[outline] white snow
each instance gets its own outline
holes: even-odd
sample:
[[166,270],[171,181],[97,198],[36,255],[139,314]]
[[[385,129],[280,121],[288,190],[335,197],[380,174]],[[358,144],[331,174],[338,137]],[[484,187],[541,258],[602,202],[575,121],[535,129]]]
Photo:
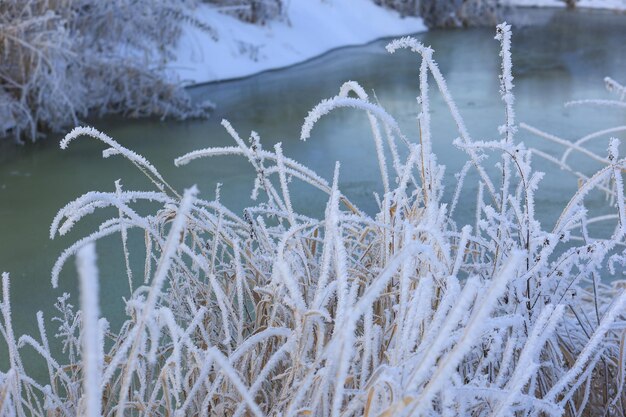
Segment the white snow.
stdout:
[[217,31],[219,39],[215,41],[210,34],[193,26],[185,27],[177,48],[176,58],[167,65],[171,75],[186,84],[194,84],[243,77],[263,71],[287,66],[304,61],[339,47],[363,44],[384,37],[405,35],[427,30],[420,17],[401,17],[397,12],[377,6],[370,0],[293,0],[286,3],[288,19],[268,22],[265,26],[246,23],[218,11],[214,7],[204,4],[200,5],[193,12],[194,17],[211,26]]
[[[604,9],[626,11],[626,0],[579,0],[575,6],[581,8]],[[514,6],[548,7],[565,7],[565,2],[562,0],[507,0],[507,3]]]
[[[264,25],[246,23],[219,11],[215,6],[200,4],[192,13],[194,17],[215,29],[218,39],[213,39],[209,33],[192,25],[186,25],[176,50],[174,59],[167,64],[168,75],[174,80],[182,82],[186,85],[224,80],[247,76],[267,70],[280,68],[302,62],[339,47],[364,44],[383,37],[400,36],[427,30],[421,19],[416,17],[401,17],[397,12],[375,5],[372,0],[292,0],[286,2],[286,18],[271,21]],[[579,0],[577,6],[583,8],[600,8],[626,11],[626,0]],[[514,6],[547,7],[565,7],[564,0],[502,0],[507,4]]]

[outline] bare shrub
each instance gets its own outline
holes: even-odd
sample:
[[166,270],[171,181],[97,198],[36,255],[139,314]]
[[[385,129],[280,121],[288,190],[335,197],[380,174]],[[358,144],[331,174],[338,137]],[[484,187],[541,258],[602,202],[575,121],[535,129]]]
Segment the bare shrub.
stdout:
[[159,66],[168,56],[179,35],[181,22],[190,22],[209,30],[208,26],[190,16],[188,10],[195,0],[168,0],[156,2],[145,0],[124,0],[104,1],[82,0],[5,0],[0,3],[0,45],[2,45],[0,67],[0,137],[12,134],[18,142],[23,138],[34,140],[45,130],[58,131],[70,125],[75,125],[92,110],[101,113],[114,112],[132,116],[143,115],[184,118],[203,114],[207,107],[194,105],[182,87],[168,82]]
[[428,28],[453,27],[460,27],[494,25],[499,21],[501,2],[498,0],[374,0],[374,3],[398,11],[403,16],[420,16]]
[[224,12],[235,16],[241,20],[252,23],[258,23],[263,24],[271,20],[278,18],[285,17],[284,0],[204,0],[206,3],[213,4]]
[[463,27],[474,26],[495,25],[498,21],[500,3],[496,0],[419,0],[419,15],[428,27]]
[[414,16],[418,15],[419,11],[420,0],[374,0],[375,4],[396,10],[403,16]]

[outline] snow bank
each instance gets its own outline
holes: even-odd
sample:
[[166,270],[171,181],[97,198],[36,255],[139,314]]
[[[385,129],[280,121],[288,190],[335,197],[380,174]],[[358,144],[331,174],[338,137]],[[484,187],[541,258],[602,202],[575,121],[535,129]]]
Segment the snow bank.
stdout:
[[[606,9],[626,11],[626,0],[579,0],[577,3],[577,7],[583,8]],[[549,7],[565,7],[565,2],[562,0],[508,0],[508,4],[515,6]]]
[[218,39],[213,39],[210,34],[192,26],[184,28],[175,59],[168,64],[168,69],[173,77],[187,84],[194,84],[246,76],[266,70],[283,67],[304,61],[338,47],[362,44],[384,37],[410,34],[426,30],[421,18],[409,17],[402,18],[397,12],[377,6],[370,0],[295,0],[286,3],[288,20],[274,21],[263,26],[246,23],[219,12],[213,7],[205,4],[198,6],[194,13],[197,19],[210,25],[217,31]]
[[[211,26],[217,32],[217,40],[211,34],[192,25],[186,26],[180,39],[175,58],[167,64],[167,70],[172,79],[187,84],[196,84],[248,76],[262,71],[289,66],[320,55],[334,48],[362,44],[384,37],[397,36],[425,31],[426,27],[419,17],[401,17],[397,12],[377,6],[370,0],[294,0],[286,3],[288,19],[270,22],[265,25],[245,23],[231,16],[221,13],[212,5],[200,4],[193,13],[198,20]],[[577,7],[626,10],[626,0],[580,0]],[[561,0],[503,0],[511,6],[564,7],[565,3]]]

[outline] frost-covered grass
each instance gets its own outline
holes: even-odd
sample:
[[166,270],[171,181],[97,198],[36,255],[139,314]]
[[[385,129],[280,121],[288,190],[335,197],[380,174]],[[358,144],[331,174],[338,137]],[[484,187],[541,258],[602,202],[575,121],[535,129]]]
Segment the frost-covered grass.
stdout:
[[[42,314],[37,315],[40,335],[17,337],[12,330],[8,274],[3,275],[2,323],[0,329],[9,351],[9,368],[0,374],[0,415],[169,416],[497,416],[624,415],[625,297],[618,282],[612,286],[601,280],[602,269],[624,268],[625,216],[622,174],[626,161],[618,155],[618,141],[611,138],[607,157],[591,154],[606,166],[597,173],[584,179],[552,230],[543,230],[535,217],[534,195],[542,175],[531,169],[531,152],[516,140],[509,25],[501,24],[496,37],[502,44],[501,94],[504,108],[500,137],[492,141],[473,141],[433,58],[433,51],[408,37],[389,43],[389,52],[409,48],[419,59],[419,138],[406,138],[393,118],[355,82],[344,83],[337,96],[321,102],[304,120],[301,137],[306,140],[318,120],[338,107],[350,107],[367,112],[376,146],[384,193],[377,197],[379,212],[371,217],[339,191],[340,164],[330,182],[284,155],[280,144],[265,150],[256,132],[246,140],[225,120],[222,125],[235,141],[234,146],[199,150],[177,158],[175,164],[200,163],[194,160],[231,154],[246,158],[258,173],[251,196],[259,202],[239,216],[218,201],[201,200],[195,187],[178,194],[146,159],[92,128],[75,128],[60,144],[64,149],[80,136],[89,136],[107,144],[103,157],[124,156],[154,183],[153,191],[125,191],[118,182],[113,192],[88,192],[61,209],[52,223],[50,237],[69,232],[78,221],[100,208],[113,208],[117,214],[63,253],[52,271],[53,286],[67,260],[76,254],[80,283],[81,309],[73,309],[65,295],[58,300],[57,336],[64,344],[67,360],[52,359]],[[457,225],[452,217],[460,192],[450,201],[443,201],[443,169],[431,151],[432,132],[429,106],[432,90],[440,91],[460,132],[456,145],[467,153],[467,164],[459,174],[456,190],[462,189],[467,171],[478,171],[479,185],[475,225]],[[145,266],[142,271],[126,269],[130,294],[126,304],[127,319],[116,333],[98,313],[98,275],[93,242],[107,235],[120,235],[126,259],[143,255],[126,251],[127,233],[145,234]],[[329,195],[323,219],[307,217],[294,211],[289,190],[291,180],[300,180]],[[585,197],[596,188],[613,197],[615,214],[598,219],[585,209]],[[35,381],[25,373],[21,353],[34,348],[47,362],[49,381]],[[591,238],[586,226],[595,220],[615,223],[612,235]],[[141,215],[135,205],[146,200],[162,207],[153,214]],[[484,163],[498,156],[499,175],[491,177]],[[612,80],[609,85],[620,94],[614,105],[623,107],[623,88]],[[582,152],[584,142],[568,146],[567,152]]]
[[259,23],[264,24],[269,20],[286,17],[285,3],[284,0],[201,0],[204,2],[212,5],[226,13],[231,14],[242,20],[253,23]]

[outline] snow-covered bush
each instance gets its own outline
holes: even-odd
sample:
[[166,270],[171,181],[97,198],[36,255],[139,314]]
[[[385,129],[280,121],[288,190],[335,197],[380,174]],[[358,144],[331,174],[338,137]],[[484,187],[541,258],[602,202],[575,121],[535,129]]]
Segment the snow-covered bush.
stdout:
[[373,0],[375,4],[396,10],[403,16],[417,16],[419,13],[419,8],[420,0]]
[[206,3],[213,4],[225,12],[231,14],[244,21],[263,24],[270,20],[286,16],[284,0],[202,0]]
[[117,0],[105,1],[83,0],[3,0],[0,4],[0,117],[0,138],[12,134],[18,141],[25,137],[34,140],[44,130],[58,130],[78,123],[78,119],[91,111],[99,113],[120,113],[133,116],[146,115],[171,116],[181,118],[202,114],[204,108],[192,104],[182,87],[167,82],[159,63],[166,59],[179,34],[181,22],[189,22],[210,31],[208,26],[192,17],[190,10],[197,0]]
[[[125,191],[118,182],[113,192],[89,192],[60,209],[51,226],[50,237],[66,234],[82,218],[101,208],[114,208],[117,215],[65,251],[52,270],[53,286],[65,262],[76,253],[82,306],[76,311],[65,295],[58,300],[58,336],[65,347],[69,363],[52,358],[42,315],[37,315],[40,335],[16,337],[12,329],[8,275],[4,274],[1,333],[9,349],[9,370],[0,374],[0,413],[5,415],[278,416],[534,416],[623,415],[626,323],[624,317],[626,294],[600,280],[601,266],[624,267],[624,203],[622,173],[626,161],[618,155],[618,140],[611,140],[604,168],[584,181],[551,230],[543,230],[535,217],[534,195],[542,175],[531,169],[531,153],[517,142],[510,51],[510,28],[502,23],[496,37],[502,44],[501,94],[505,111],[499,140],[473,141],[429,49],[409,37],[388,44],[390,53],[406,47],[419,56],[419,138],[407,139],[391,115],[373,101],[356,82],[345,82],[337,95],[318,104],[304,120],[300,137],[307,139],[319,118],[339,107],[350,107],[368,113],[385,193],[377,198],[379,210],[375,217],[365,213],[339,191],[340,164],[330,182],[284,155],[280,144],[265,150],[255,131],[245,140],[226,120],[222,123],[236,145],[195,151],[175,159],[178,166],[203,158],[236,155],[246,158],[257,172],[251,197],[259,202],[239,216],[219,202],[200,199],[194,187],[178,194],[146,159],[92,128],[76,128],[60,143],[63,149],[80,136],[89,136],[105,143],[104,157],[124,156],[154,183],[153,191]],[[116,333],[98,313],[98,279],[93,242],[112,234],[121,234],[131,295],[126,303],[127,319]],[[429,107],[433,86],[443,95],[460,134],[455,144],[467,153],[467,163],[460,173],[452,201],[443,201],[442,167],[431,150],[432,131]],[[584,205],[586,193],[598,187],[615,197],[612,236],[591,239],[584,226],[592,220]],[[323,219],[309,218],[293,210],[290,181],[299,180],[329,195]],[[468,170],[477,171],[479,186],[475,226],[457,226],[452,217]],[[21,353],[32,348],[48,363],[49,382],[36,381],[25,374]],[[127,253],[127,235],[136,231],[145,235],[145,266],[141,272],[130,268],[129,258],[143,254]],[[493,153],[499,157],[499,175],[492,179],[484,164]],[[147,200],[162,208],[145,216],[135,206]]]
[[375,4],[398,11],[403,16],[420,16],[428,27],[434,28],[439,27],[460,27],[492,25],[501,20],[499,17],[503,0],[373,0]]

